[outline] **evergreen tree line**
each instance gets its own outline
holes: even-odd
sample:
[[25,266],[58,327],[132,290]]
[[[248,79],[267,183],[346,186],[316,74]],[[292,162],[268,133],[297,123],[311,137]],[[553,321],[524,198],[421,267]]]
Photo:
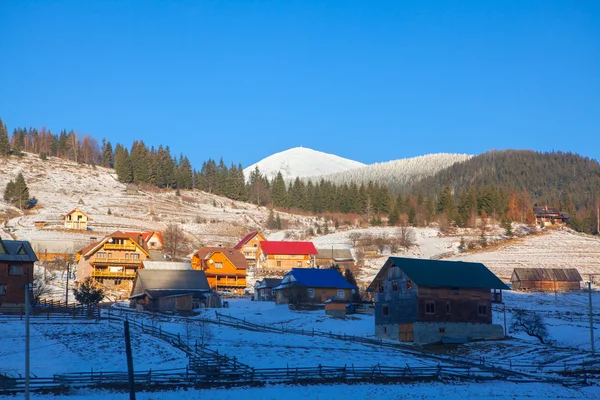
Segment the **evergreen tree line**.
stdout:
[[80,141],[75,132],[63,130],[58,134],[32,128],[16,128],[10,138],[5,124],[0,120],[0,155],[17,154],[24,151],[115,169],[120,181],[127,183],[144,183],[163,188],[197,189],[237,200],[284,209],[295,209],[315,213],[351,213],[365,215],[374,224],[381,223],[381,217],[388,217],[389,224],[395,225],[405,221],[413,225],[425,225],[435,220],[458,226],[470,226],[478,216],[484,215],[507,221],[532,222],[534,205],[555,207],[571,215],[570,225],[581,232],[596,233],[600,198],[600,166],[597,161],[574,154],[558,152],[546,153],[513,150],[488,152],[452,166],[418,182],[400,193],[392,193],[385,182],[360,184],[352,183],[336,184],[323,180],[316,182],[297,179],[286,183],[280,173],[270,181],[256,167],[246,181],[241,164],[227,166],[221,159],[218,163],[211,159],[203,163],[200,171],[193,169],[187,157],[180,154],[178,158],[172,156],[168,147],[148,148],[143,141],[134,141],[130,149],[118,144],[113,148],[112,144],[103,139],[100,146],[92,137],[84,136]]
[[22,173],[19,173],[14,181],[10,180],[7,184],[5,188],[4,195],[4,201],[5,201],[21,209],[29,208],[30,204],[30,196],[28,187]]

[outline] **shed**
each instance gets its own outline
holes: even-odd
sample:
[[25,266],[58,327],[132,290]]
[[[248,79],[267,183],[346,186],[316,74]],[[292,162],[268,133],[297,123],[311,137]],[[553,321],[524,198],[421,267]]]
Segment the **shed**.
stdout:
[[265,278],[255,283],[255,288],[254,299],[258,301],[269,301],[274,300],[274,296],[272,290],[272,289],[276,287],[281,283],[282,279],[278,278]]
[[580,290],[580,284],[583,280],[577,269],[573,268],[515,268],[511,276],[512,288],[514,290],[555,291],[565,291]]
[[202,304],[206,305],[211,293],[204,271],[188,270],[143,269],[138,271],[134,282],[130,297],[132,307],[141,308],[148,311],[156,311],[163,312],[167,311],[184,313],[188,313]]

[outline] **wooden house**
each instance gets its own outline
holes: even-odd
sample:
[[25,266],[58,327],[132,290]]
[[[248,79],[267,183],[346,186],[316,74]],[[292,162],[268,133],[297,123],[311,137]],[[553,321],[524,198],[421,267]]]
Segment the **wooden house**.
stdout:
[[257,261],[257,271],[265,273],[285,273],[289,271],[293,268],[314,268],[314,261],[317,254],[317,250],[312,242],[297,242],[275,241],[261,241],[259,248],[259,253]]
[[567,291],[580,290],[580,285],[582,278],[577,269],[573,268],[554,269],[538,268],[515,268],[512,273],[511,280],[513,290],[532,291]]
[[203,271],[195,270],[175,270],[146,269],[138,271],[130,295],[131,306],[141,310],[156,312],[169,312],[187,314],[191,313],[194,309],[199,308],[201,304],[206,305],[212,295],[206,276]]
[[324,304],[327,300],[332,299],[348,301],[352,301],[352,295],[359,289],[345,280],[343,276],[333,269],[294,268],[283,277],[280,284],[272,289],[275,294],[275,304]]
[[375,307],[375,333],[377,337],[421,344],[441,342],[457,342],[479,339],[503,338],[504,334],[502,326],[492,324],[492,301],[501,301],[501,291],[509,288],[481,263],[477,263],[390,257],[367,289],[374,293]]
[[39,261],[48,263],[59,262],[65,263],[71,261],[75,253],[75,244],[73,241],[65,240],[32,240],[31,245],[34,250]]
[[64,223],[64,228],[66,229],[83,230],[87,230],[88,226],[88,219],[89,219],[88,215],[78,208],[75,208],[63,217]]
[[[0,312],[20,312],[24,310],[25,302],[25,288],[29,285],[33,284],[33,279],[34,263],[38,260],[29,242],[25,241],[11,240],[4,240],[0,239]],[[30,289],[30,298],[33,302],[33,294]]]
[[138,238],[133,237],[117,230],[100,241],[92,244],[81,250],[76,254],[77,268],[77,281],[81,281],[89,276],[93,277],[98,282],[111,289],[124,288],[130,290],[137,271],[143,267],[142,262],[152,257],[144,247],[138,243]]
[[125,234],[137,239],[138,243],[143,246],[146,250],[150,251],[155,250],[162,250],[164,245],[164,241],[162,233],[153,231],[148,232],[125,232]]
[[210,287],[219,290],[228,289],[239,294],[243,294],[247,284],[246,277],[248,265],[245,257],[240,251],[233,248],[217,247],[203,247],[196,252],[192,257],[192,265],[194,269],[204,271],[208,280]]
[[556,208],[552,208],[547,206],[540,207],[533,207],[533,209],[537,224],[542,227],[558,225],[562,225],[568,222],[570,218],[569,213],[563,212]]
[[248,234],[238,243],[234,247],[235,250],[241,251],[246,259],[249,266],[255,266],[256,264],[258,252],[260,246],[260,242],[267,239],[259,232],[255,231]]
[[255,282],[254,289],[254,300],[259,301],[271,301],[275,299],[272,289],[279,285],[283,279],[277,278],[266,278]]
[[335,264],[339,266],[342,271],[349,269],[354,272],[356,267],[354,258],[350,249],[345,248],[341,249],[327,248],[317,248],[317,254],[315,258],[315,266],[319,268],[328,268]]

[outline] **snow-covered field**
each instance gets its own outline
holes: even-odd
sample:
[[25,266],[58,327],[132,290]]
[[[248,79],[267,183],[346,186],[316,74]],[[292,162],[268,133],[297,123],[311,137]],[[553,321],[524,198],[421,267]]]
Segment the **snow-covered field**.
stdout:
[[[427,383],[392,385],[361,384],[355,385],[319,385],[315,386],[277,385],[262,387],[235,387],[223,389],[180,390],[165,392],[148,392],[135,394],[138,400],[178,400],[182,399],[197,400],[228,400],[251,399],[255,400],[308,399],[320,400],[341,399],[387,399],[391,400],[404,399],[594,399],[600,396],[598,387],[591,386],[579,388],[570,388],[558,385],[536,383],[520,384],[505,382],[484,382],[475,384],[471,383],[451,382],[446,384],[442,383]],[[58,399],[79,400],[103,400],[107,399],[124,400],[129,399],[129,394],[103,391],[81,389],[69,395],[33,395],[31,399],[42,400]]]
[[[403,351],[320,337],[287,333],[260,333],[221,325],[207,324],[210,335],[207,347],[256,368],[315,366],[319,364],[333,366],[372,366],[376,364],[403,367],[407,365],[412,367],[437,365],[438,361]],[[559,385],[539,384],[515,384],[503,382],[477,383],[448,382],[448,384],[430,383],[403,385],[372,385],[272,386],[261,388],[212,389],[138,394],[139,399],[170,399],[176,396],[187,398],[233,399],[241,397],[263,399],[312,397],[317,398],[336,398],[345,393],[348,398],[366,398],[374,396],[385,396],[391,398],[439,398],[457,395],[484,398],[600,398],[600,387],[565,388]],[[510,326],[512,308],[525,308],[539,312],[559,310],[559,316],[547,318],[552,344],[543,345],[521,334],[504,341],[471,343],[453,350],[441,349],[437,351],[450,365],[456,360],[477,360],[484,356],[488,363],[507,368],[508,364],[545,365],[549,363],[574,363],[589,359],[589,326],[585,320],[562,318],[575,311],[583,311],[585,294],[559,294],[556,301],[553,294],[505,293]],[[55,373],[126,370],[122,323],[103,320],[98,323],[66,322],[60,323],[36,319],[32,325],[32,372],[38,376],[48,376]],[[315,330],[367,337],[372,337],[374,328],[373,316],[369,314],[355,314],[344,320],[331,318],[322,311],[293,311],[270,302],[255,302],[248,299],[231,299],[229,308],[219,309],[220,313],[258,324],[289,329]],[[132,330],[133,354],[135,370],[183,368],[187,362],[185,354],[168,344],[140,331],[135,326]],[[3,372],[13,375],[23,374],[24,324],[20,319],[3,319],[0,323],[0,337],[4,338],[0,357]],[[167,318],[157,323],[163,332],[179,333],[186,341],[186,330],[191,333],[191,341],[199,333],[182,322]],[[78,399],[83,398],[126,398],[124,394],[101,391],[80,390],[58,398]],[[149,322],[150,316],[143,314],[131,314],[129,319]],[[200,317],[217,319],[215,309],[203,311]],[[495,312],[495,323],[503,323],[503,312]],[[600,292],[594,292],[594,304],[600,304]],[[35,394],[36,399],[53,398]]]

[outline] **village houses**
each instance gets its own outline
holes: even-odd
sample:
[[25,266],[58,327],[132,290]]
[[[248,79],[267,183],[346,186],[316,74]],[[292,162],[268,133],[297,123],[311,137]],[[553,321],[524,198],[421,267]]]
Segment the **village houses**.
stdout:
[[257,258],[261,241],[266,241],[266,238],[259,232],[254,231],[248,234],[239,242],[234,246],[234,249],[241,251],[246,259],[249,266],[256,266]]
[[492,302],[502,302],[501,291],[509,289],[505,284],[481,263],[477,263],[390,257],[369,286],[368,290],[374,293],[375,305],[375,333],[377,337],[421,344],[441,342],[464,342],[469,340],[503,338],[505,333],[502,326],[492,324]]
[[261,241],[259,248],[259,253],[257,263],[257,272],[269,274],[278,273],[282,276],[293,268],[314,268],[315,264],[315,257],[317,254],[317,250],[312,242],[273,241]]
[[[29,242],[16,240],[4,240],[0,239],[0,312],[13,311],[23,311],[25,303],[25,288],[33,283],[33,279],[34,263],[38,260]],[[33,296],[29,297],[33,302]]]
[[68,213],[63,217],[64,223],[64,229],[81,230],[87,230],[88,226],[88,219],[89,219],[88,215],[78,208],[75,208]]
[[247,285],[246,277],[248,265],[245,257],[240,251],[233,248],[221,247],[203,247],[196,252],[192,257],[192,265],[195,270],[202,270],[206,275],[210,287],[216,290],[222,290],[227,289],[232,291],[232,293],[243,294]]
[[81,281],[90,276],[100,283],[109,288],[116,289],[122,287],[126,288],[130,290],[134,278],[138,269],[142,268],[142,262],[151,257],[148,251],[138,242],[138,238],[131,236],[120,231],[116,231],[102,239],[101,241],[93,243],[81,250],[76,255],[77,267],[77,280]]

